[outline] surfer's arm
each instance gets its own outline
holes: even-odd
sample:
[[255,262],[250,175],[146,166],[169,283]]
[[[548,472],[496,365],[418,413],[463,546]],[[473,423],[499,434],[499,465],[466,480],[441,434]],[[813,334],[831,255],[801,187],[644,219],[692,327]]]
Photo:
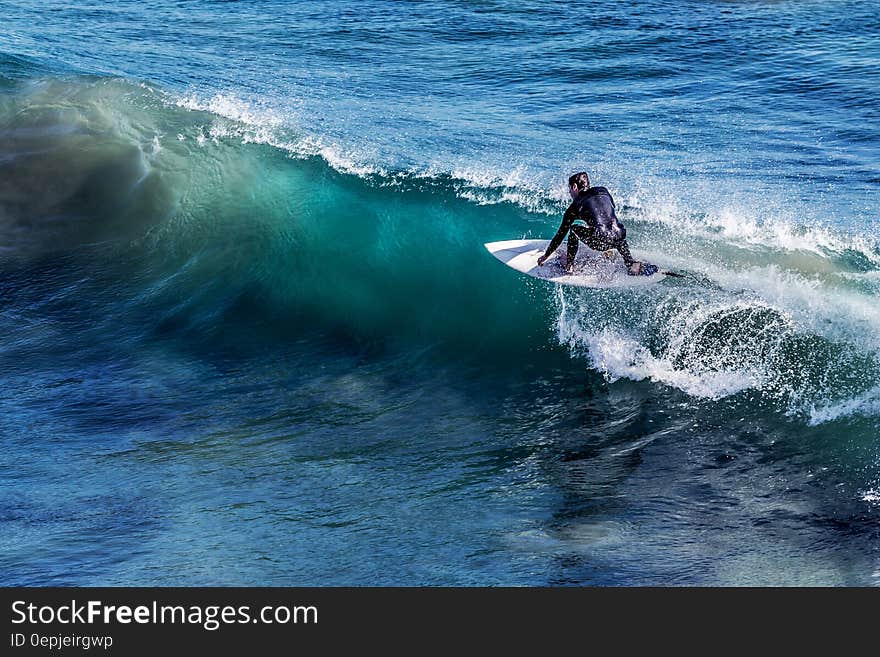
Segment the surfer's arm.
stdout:
[[550,242],[543,256],[538,259],[538,264],[540,267],[561,244],[566,235],[570,229],[575,217],[575,215],[570,207],[565,213],[560,227],[555,235]]

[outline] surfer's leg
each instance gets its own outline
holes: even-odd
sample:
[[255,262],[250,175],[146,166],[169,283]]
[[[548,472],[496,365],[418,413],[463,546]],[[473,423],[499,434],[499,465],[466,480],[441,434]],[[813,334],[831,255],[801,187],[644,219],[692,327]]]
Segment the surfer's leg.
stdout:
[[625,265],[629,268],[633,265],[635,261],[630,252],[626,238],[616,243],[614,246],[617,250],[622,256],[624,260]]
[[628,274],[633,275],[639,275],[650,276],[658,271],[658,266],[645,262],[639,261],[635,261],[630,252],[625,239],[617,243],[615,247],[621,254],[627,267]]
[[568,240],[567,259],[568,257],[568,272],[571,273],[579,247],[580,240],[591,249],[596,249],[595,243],[596,238],[592,230],[586,226],[578,224],[573,224],[570,229]]
[[572,226],[569,232],[567,246],[567,261],[566,266],[568,273],[572,273],[575,260],[579,247],[579,240],[575,229],[580,227],[578,226]]

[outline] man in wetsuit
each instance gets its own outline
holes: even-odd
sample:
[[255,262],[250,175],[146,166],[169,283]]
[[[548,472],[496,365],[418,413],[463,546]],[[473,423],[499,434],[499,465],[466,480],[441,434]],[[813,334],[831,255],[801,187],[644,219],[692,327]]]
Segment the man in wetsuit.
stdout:
[[[591,187],[587,172],[579,172],[569,177],[569,187],[572,203],[565,212],[560,228],[552,239],[544,255],[537,260],[540,267],[560,245],[568,233],[566,272],[571,275],[580,240],[591,249],[605,252],[610,257],[609,251],[614,249],[621,253],[629,275],[651,275],[657,271],[657,266],[634,260],[629,250],[626,238],[626,230],[616,217],[614,201],[606,188],[599,186]],[[583,224],[573,223],[580,220]]]

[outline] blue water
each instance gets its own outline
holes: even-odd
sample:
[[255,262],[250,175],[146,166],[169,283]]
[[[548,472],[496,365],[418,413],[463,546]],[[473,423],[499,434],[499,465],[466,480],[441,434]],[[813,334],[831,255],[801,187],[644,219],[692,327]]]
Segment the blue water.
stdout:
[[[880,184],[880,10],[865,2],[645,1],[632,3],[476,2],[34,2],[0,2],[0,585],[355,585],[764,584],[875,585],[880,583],[880,228],[875,203]],[[484,241],[551,236],[565,207],[567,176],[582,168],[614,195],[634,248],[689,276],[627,291],[562,288],[519,276],[486,254]]]

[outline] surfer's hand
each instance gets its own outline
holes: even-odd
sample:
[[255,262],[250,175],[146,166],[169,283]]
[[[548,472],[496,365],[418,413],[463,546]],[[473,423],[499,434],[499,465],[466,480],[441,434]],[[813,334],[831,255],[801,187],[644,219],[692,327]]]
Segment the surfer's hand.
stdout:
[[537,263],[538,266],[542,266],[546,261],[549,257],[547,255],[543,255],[538,258]]

